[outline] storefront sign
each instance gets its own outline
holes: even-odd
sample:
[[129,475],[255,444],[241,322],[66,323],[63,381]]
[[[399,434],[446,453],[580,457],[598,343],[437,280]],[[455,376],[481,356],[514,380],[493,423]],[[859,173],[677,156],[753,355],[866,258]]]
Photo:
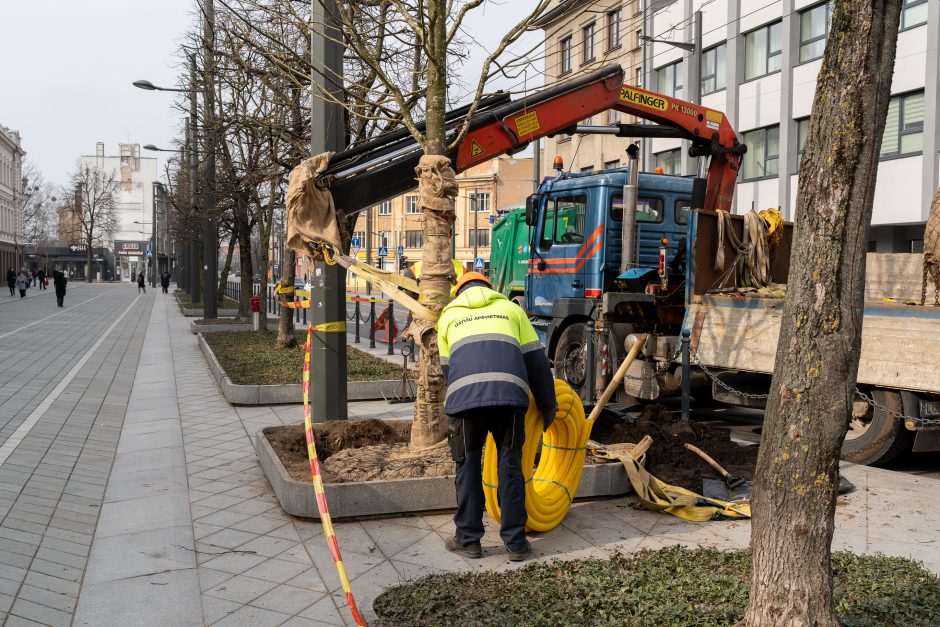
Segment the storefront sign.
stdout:
[[115,255],[142,255],[147,247],[147,243],[144,241],[115,241]]

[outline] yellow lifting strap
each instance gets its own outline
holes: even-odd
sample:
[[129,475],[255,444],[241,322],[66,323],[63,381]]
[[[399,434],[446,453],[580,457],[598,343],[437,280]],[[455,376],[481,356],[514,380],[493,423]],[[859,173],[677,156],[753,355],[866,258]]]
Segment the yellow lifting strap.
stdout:
[[386,296],[410,310],[416,317],[434,321],[438,318],[437,314],[420,303],[403,290],[417,293],[420,289],[416,281],[393,272],[379,269],[350,257],[334,251],[328,251],[324,246],[323,251],[325,259],[337,263],[351,272],[378,287]]

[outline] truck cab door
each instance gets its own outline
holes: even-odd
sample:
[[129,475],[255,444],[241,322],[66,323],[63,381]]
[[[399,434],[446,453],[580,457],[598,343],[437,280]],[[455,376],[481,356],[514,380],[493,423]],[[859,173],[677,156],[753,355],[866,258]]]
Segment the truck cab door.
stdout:
[[528,304],[532,313],[540,315],[551,315],[554,301],[560,298],[583,298],[585,294],[585,264],[589,255],[596,246],[601,234],[589,232],[587,221],[587,205],[588,195],[586,189],[553,193],[546,196],[533,239],[527,287],[529,291]]

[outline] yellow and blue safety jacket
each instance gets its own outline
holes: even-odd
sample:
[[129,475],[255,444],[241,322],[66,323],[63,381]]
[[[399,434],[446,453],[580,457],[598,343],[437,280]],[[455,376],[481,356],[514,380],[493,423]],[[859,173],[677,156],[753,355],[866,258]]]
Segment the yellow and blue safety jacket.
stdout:
[[553,377],[542,345],[524,311],[502,294],[482,286],[468,287],[443,309],[437,325],[441,367],[448,385],[444,412],[451,415],[471,409],[490,406],[528,407],[530,389],[540,410],[546,412],[557,409]]

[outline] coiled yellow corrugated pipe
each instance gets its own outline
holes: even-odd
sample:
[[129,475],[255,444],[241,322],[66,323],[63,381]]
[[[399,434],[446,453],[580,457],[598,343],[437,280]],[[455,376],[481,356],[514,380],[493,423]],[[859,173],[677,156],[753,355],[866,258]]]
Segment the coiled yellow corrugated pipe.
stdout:
[[[525,419],[525,440],[522,453],[523,474],[526,481],[526,510],[528,514],[526,530],[543,532],[555,528],[565,516],[574,497],[582,472],[592,423],[586,420],[582,402],[566,382],[555,379],[555,389],[558,406],[555,420],[547,432],[542,434],[543,419],[532,397]],[[500,510],[497,497],[498,469],[498,457],[495,442],[490,434],[487,439],[483,465],[483,481],[487,510],[496,522],[500,521]],[[534,466],[539,442],[544,439],[538,467]]]
[[[593,424],[619,385],[646,340],[646,336],[640,336],[598,400],[590,416],[585,418],[584,408],[580,398],[565,381],[555,379],[555,390],[558,406],[555,420],[546,432],[542,433],[543,419],[531,395],[525,421],[525,440],[522,453],[522,467],[526,485],[527,530],[543,532],[553,529],[563,520],[576,494],[585,461],[587,443]],[[495,521],[500,522],[500,509],[497,495],[498,473],[498,452],[492,436],[488,434],[483,463],[483,484],[487,511]],[[543,442],[538,466],[533,469],[540,440]]]

